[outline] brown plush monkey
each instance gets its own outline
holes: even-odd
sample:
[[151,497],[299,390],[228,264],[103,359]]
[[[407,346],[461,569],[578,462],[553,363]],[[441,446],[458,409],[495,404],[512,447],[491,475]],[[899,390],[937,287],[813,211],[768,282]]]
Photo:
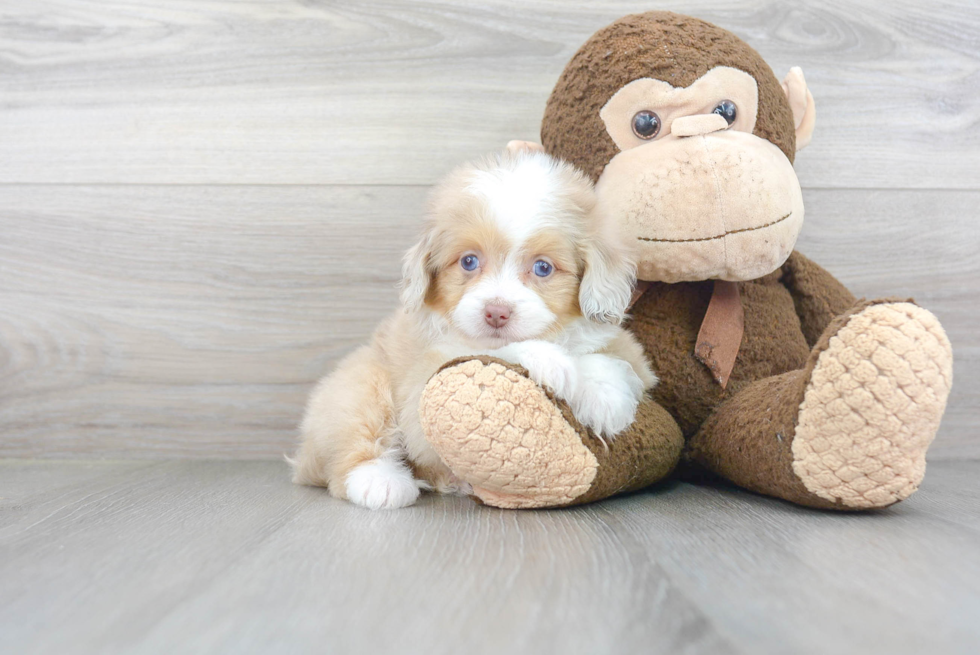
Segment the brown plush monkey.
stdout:
[[473,485],[475,495],[488,504],[504,507],[540,507],[579,504],[648,485],[669,474],[681,458],[749,489],[811,507],[853,509],[883,507],[909,497],[924,476],[926,451],[938,428],[953,379],[950,343],[935,316],[906,299],[859,301],[826,271],[793,250],[803,219],[802,195],[792,164],[795,152],[809,141],[814,125],[814,103],[799,69],[792,69],[781,85],[760,55],[733,34],[697,19],[665,12],[651,12],[622,18],[590,38],[567,65],[548,102],[541,129],[544,149],[579,166],[595,180],[599,201],[637,244],[641,295],[632,308],[631,328],[644,345],[661,382],[640,409],[634,425],[607,447],[576,422],[566,406],[529,381],[519,368],[482,358],[450,363],[430,380],[421,405],[428,438],[455,474]]

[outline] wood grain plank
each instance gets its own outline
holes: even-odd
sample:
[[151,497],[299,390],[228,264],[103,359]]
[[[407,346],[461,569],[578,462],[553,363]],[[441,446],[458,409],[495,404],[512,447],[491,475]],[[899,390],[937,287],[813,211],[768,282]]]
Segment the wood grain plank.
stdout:
[[[500,0],[488,1],[251,2],[178,0],[162,4],[134,0],[7,0],[0,11],[0,183],[341,183],[430,184],[454,163],[499,147],[512,138],[536,139],[546,97],[568,59],[592,32],[619,16],[647,8],[626,0],[604,3]],[[793,65],[803,66],[821,114],[812,146],[798,158],[798,170],[805,186],[824,188],[978,188],[980,149],[980,8],[973,2],[838,0],[813,3],[758,0],[691,0],[657,5],[711,20],[739,34],[760,51],[780,77]]]
[[[416,187],[332,187],[0,186],[0,456],[107,456],[276,457],[290,449],[304,399],[313,382],[345,354],[366,340],[378,321],[396,307],[400,254],[412,243],[427,189]],[[799,248],[827,267],[861,296],[912,295],[940,317],[954,345],[956,382],[943,428],[933,451],[934,458],[980,457],[976,420],[980,406],[980,339],[975,328],[980,309],[976,280],[980,278],[980,192],[811,190],[806,192],[807,222]]]
[[411,241],[424,192],[420,189],[214,188],[119,187],[59,188],[32,187],[16,193],[7,187],[0,189],[3,239],[0,257],[4,271],[0,288],[0,368],[3,372],[3,452],[60,454],[94,452],[119,456],[131,451],[206,455],[245,453],[266,457],[289,449],[308,384],[367,337],[380,319],[395,307],[399,258]]
[[[327,652],[482,653],[600,652],[689,653],[972,653],[980,646],[980,559],[978,462],[940,463],[911,500],[878,513],[855,515],[811,511],[733,489],[674,485],[571,510],[513,512],[480,506],[467,499],[426,495],[413,508],[375,513],[330,498],[321,490],[291,486],[282,462],[86,462],[102,475],[77,476],[78,463],[0,460],[0,580],[0,648],[5,652],[58,653],[168,653],[189,648],[207,653]],[[72,493],[45,491],[48,479],[73,476]]]
[[[936,634],[948,635],[950,651],[965,653],[976,647],[976,639],[964,630],[974,600],[948,602],[963,578],[980,574],[980,559],[965,552],[948,567],[937,566],[934,535],[947,534],[940,549],[970,548],[980,534],[975,528],[964,528],[959,513],[935,511],[944,497],[975,485],[967,479],[978,463],[934,465],[922,487],[921,504],[915,499],[884,514],[867,515],[821,514],[820,519],[787,504],[726,487],[720,499],[716,488],[698,487],[689,489],[688,505],[676,510],[690,522],[689,547],[663,550],[663,567],[671,573],[683,572],[680,590],[706,612],[723,633],[741,635],[758,652],[829,652],[839,647],[858,653],[899,651],[932,652]],[[622,519],[623,531],[648,547],[663,541],[651,528],[650,514],[626,505]],[[832,641],[842,638],[847,643],[827,648]],[[803,621],[785,620],[793,616],[808,617]],[[714,548],[701,548],[702,543],[714,543]],[[971,590],[967,597],[980,597]]]

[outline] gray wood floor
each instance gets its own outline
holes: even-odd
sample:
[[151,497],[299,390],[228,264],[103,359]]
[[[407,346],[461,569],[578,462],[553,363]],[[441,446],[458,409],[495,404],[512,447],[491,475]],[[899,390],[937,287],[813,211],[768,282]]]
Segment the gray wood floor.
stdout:
[[904,504],[871,514],[838,514],[806,510],[734,489],[702,487],[681,483],[572,510],[514,512],[482,507],[467,499],[426,495],[411,509],[374,513],[328,497],[322,490],[291,486],[284,463],[232,461],[0,461],[0,653],[503,653],[916,653],[980,653],[980,462],[933,463],[921,490]]

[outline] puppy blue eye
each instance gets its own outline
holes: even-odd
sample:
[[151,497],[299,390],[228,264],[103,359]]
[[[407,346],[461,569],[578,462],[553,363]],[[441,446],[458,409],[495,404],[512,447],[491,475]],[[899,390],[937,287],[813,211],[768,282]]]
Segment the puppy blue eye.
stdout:
[[540,277],[546,277],[551,274],[553,270],[553,266],[548,262],[543,260],[539,260],[534,263],[533,271],[536,275]]
[[460,264],[463,269],[467,271],[473,271],[479,266],[479,262],[478,258],[474,255],[466,255],[460,259]]

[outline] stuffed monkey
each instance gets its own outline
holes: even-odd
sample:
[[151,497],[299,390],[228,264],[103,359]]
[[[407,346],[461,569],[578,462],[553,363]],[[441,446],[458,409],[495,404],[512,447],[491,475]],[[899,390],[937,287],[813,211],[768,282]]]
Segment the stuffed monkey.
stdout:
[[814,127],[814,102],[798,67],[781,84],[759,54],[733,34],[697,19],[663,11],[624,17],[593,35],[568,63],[547,103],[540,134],[546,152],[575,164],[595,180],[599,204],[636,246],[639,282],[629,327],[645,348],[661,383],[640,407],[634,425],[607,446],[575,421],[567,406],[530,381],[519,367],[481,358],[450,362],[429,381],[420,406],[427,437],[456,476],[470,483],[481,501],[500,507],[544,507],[580,504],[649,485],[669,475],[681,461],[687,469],[704,469],[750,490],[811,507],[851,510],[884,507],[909,497],[924,477],[926,452],[939,426],[952,382],[952,352],[943,328],[932,314],[906,299],[858,300],[823,268],[793,250],[804,216],[800,185],[792,165],[796,151],[808,144]]

